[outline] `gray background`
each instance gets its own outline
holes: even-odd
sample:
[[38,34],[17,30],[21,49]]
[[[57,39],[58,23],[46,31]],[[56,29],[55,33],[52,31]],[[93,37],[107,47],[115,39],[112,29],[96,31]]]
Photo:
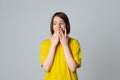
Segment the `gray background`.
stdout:
[[57,11],[61,11],[65,12],[68,16],[70,20],[71,26],[71,31],[70,36],[76,38],[80,41],[81,45],[82,53],[83,55],[82,66],[81,68],[77,70],[79,78],[79,80],[119,80],[120,78],[120,23],[120,0],[65,0],[42,0],[0,0],[0,80],[43,80],[44,72],[44,70],[40,67],[39,56],[39,46],[42,40],[48,38],[50,34],[49,27],[50,20],[53,13]]

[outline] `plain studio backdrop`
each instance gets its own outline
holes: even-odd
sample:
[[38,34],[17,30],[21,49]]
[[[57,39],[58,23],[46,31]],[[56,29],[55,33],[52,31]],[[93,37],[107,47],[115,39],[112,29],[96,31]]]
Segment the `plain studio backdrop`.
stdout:
[[58,0],[5,0],[0,0],[0,80],[43,80],[45,71],[40,67],[39,54],[39,48],[40,44],[42,41],[50,36],[50,30],[49,26],[52,15],[56,12],[59,11],[65,12],[68,16],[70,21],[71,27],[71,31],[70,36],[71,36],[79,40],[81,47],[83,57],[82,62],[82,67],[78,69],[77,68],[78,77],[79,75],[79,80],[120,80],[120,25],[120,0]]

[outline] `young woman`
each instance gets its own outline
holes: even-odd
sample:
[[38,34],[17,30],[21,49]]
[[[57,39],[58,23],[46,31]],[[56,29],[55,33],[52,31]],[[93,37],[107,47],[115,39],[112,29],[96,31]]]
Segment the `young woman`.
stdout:
[[46,72],[45,75],[44,80],[78,80],[78,78],[76,70],[78,68],[81,66],[81,61],[82,57],[81,52],[80,45],[77,39],[73,38],[68,35],[70,32],[70,25],[69,20],[66,14],[62,12],[56,12],[52,17],[50,27],[51,34],[50,38],[43,40],[43,41],[40,46],[40,61],[41,65]]

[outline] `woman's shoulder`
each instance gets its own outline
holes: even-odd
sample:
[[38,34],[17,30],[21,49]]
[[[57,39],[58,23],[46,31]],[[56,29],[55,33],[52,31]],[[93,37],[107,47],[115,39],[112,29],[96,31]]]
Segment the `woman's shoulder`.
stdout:
[[50,38],[47,38],[43,40],[43,42],[47,42],[50,41]]
[[72,48],[76,46],[76,47],[80,47],[80,43],[78,39],[76,38],[69,38],[69,46]]
[[71,37],[69,38],[70,42],[78,42],[79,43],[78,39],[76,38]]
[[50,43],[50,38],[49,38],[42,40],[41,44],[46,44]]

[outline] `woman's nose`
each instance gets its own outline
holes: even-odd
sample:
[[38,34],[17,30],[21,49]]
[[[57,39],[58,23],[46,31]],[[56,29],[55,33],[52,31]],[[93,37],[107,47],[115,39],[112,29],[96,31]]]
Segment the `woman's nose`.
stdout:
[[58,28],[61,28],[61,26],[62,25],[58,24]]

